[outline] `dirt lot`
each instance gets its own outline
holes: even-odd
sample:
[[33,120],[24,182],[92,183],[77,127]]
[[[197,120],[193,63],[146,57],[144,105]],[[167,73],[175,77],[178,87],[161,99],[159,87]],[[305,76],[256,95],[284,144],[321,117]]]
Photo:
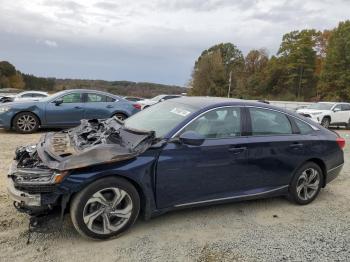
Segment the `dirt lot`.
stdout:
[[297,206],[282,198],[243,202],[175,212],[167,214],[146,222],[141,220],[126,234],[118,239],[102,242],[86,240],[77,235],[67,215],[62,230],[47,234],[34,233],[31,244],[26,245],[28,221],[27,216],[16,212],[6,194],[6,174],[16,146],[36,142],[41,134],[23,135],[0,131],[0,261],[143,261],[350,261],[350,164],[347,160],[350,155],[350,131],[341,131],[342,136],[347,139],[346,159],[345,166],[339,178],[324,189],[316,201],[307,206]]

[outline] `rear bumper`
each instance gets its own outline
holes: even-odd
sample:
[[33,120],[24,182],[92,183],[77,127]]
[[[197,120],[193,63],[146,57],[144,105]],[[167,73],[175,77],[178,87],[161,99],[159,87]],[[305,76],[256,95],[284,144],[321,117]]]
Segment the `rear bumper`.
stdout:
[[327,184],[335,179],[340,173],[342,169],[344,164],[342,164],[340,165],[335,167],[328,170],[327,173],[326,180],[326,184]]

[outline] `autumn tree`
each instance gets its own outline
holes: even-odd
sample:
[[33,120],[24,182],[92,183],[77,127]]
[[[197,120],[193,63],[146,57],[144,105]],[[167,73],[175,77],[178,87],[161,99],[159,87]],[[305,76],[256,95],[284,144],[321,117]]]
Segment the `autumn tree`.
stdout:
[[350,20],[344,22],[340,22],[338,26],[332,33],[329,39],[324,65],[321,74],[321,81],[319,85],[319,91],[322,98],[329,100],[343,100],[345,101],[350,100],[350,30]]
[[24,88],[25,84],[22,77],[21,73],[17,71],[13,65],[6,61],[0,61],[0,88],[11,88],[20,89]]

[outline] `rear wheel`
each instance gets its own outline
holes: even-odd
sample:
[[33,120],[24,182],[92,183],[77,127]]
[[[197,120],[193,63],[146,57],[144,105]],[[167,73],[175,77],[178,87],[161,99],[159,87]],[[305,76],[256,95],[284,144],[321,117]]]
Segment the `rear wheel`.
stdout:
[[92,183],[80,192],[73,198],[70,209],[71,218],[75,228],[83,236],[94,239],[105,239],[117,236],[129,228],[136,220],[138,216],[140,208],[140,200],[137,190],[127,181],[121,178],[111,178],[102,179]]
[[328,117],[324,117],[321,122],[321,125],[326,128],[329,128],[330,124],[330,118]]
[[293,179],[289,188],[289,194],[291,199],[298,204],[303,205],[309,204],[316,198],[319,193],[323,183],[323,173],[320,167],[316,163],[312,162],[308,162],[301,166],[297,171]]
[[13,126],[16,131],[20,133],[32,133],[36,131],[39,127],[39,121],[38,117],[34,114],[30,112],[24,112],[16,115],[13,121]]

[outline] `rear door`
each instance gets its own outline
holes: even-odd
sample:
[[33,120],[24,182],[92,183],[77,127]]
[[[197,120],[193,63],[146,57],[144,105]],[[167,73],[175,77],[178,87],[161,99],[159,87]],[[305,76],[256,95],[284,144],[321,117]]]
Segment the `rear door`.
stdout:
[[[248,107],[248,115],[250,126],[250,134],[247,140],[248,156],[247,154],[248,168],[248,172],[253,176],[260,177],[256,181],[261,183],[258,186],[261,192],[275,189],[281,187],[287,187],[291,180],[293,172],[299,165],[305,161],[313,143],[318,138],[313,134],[313,130],[308,124],[275,110],[263,108]],[[300,128],[304,129],[301,132]]]
[[84,108],[85,106],[84,114],[84,118],[87,119],[96,119],[94,118],[101,119],[110,118],[115,110],[117,105],[116,100],[115,98],[102,94],[90,92],[84,94]]
[[[65,127],[79,125],[81,119],[83,119],[84,111],[84,105],[82,101],[82,92],[73,92],[68,94],[63,95],[55,100],[47,103],[46,106],[46,122],[48,126],[59,127]],[[64,101],[60,104],[56,104],[57,99]]]

